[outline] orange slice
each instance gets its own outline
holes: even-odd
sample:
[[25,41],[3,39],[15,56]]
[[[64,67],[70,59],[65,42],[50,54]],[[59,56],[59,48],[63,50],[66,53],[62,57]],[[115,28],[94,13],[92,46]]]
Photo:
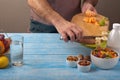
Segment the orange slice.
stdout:
[[0,54],[4,53],[5,51],[5,47],[3,42],[1,40],[0,43]]

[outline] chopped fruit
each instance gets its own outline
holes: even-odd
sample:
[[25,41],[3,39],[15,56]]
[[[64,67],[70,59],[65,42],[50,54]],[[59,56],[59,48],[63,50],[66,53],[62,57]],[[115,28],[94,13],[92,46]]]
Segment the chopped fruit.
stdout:
[[97,21],[95,17],[84,17],[83,21],[87,22],[88,23],[96,23]]
[[1,40],[0,43],[0,54],[4,53],[5,51],[5,47],[3,42]]
[[103,19],[99,21],[99,25],[102,26],[106,25],[105,24],[105,19]]
[[93,17],[96,16],[96,13],[90,10],[88,10],[85,12],[85,16],[89,17]]
[[6,52],[10,47],[11,39],[9,38],[8,38],[4,40],[5,50]]
[[93,23],[97,22],[96,18],[94,17],[90,17],[89,22],[89,23]]
[[68,55],[67,60],[72,61],[78,61],[78,58],[75,56],[69,56]]
[[0,41],[4,41],[5,36],[2,34],[0,34]]
[[88,23],[89,22],[89,18],[88,17],[84,17],[83,20],[83,21]]
[[114,58],[118,56],[117,53],[112,50],[113,49],[107,48],[100,48],[100,47],[92,51],[92,54],[97,57],[102,58]]
[[91,23],[97,26],[105,26],[105,22],[106,18],[101,19],[103,20],[98,20],[96,16],[97,14],[95,12],[88,10],[85,12],[85,18],[84,16],[83,21],[87,23]]
[[95,22],[95,24],[96,26],[100,26],[98,22]]
[[4,38],[6,37],[2,34],[0,34],[0,55],[5,53],[5,52],[9,50],[10,46],[11,40],[10,38]]
[[81,60],[81,61],[77,63],[82,66],[86,66],[90,65],[90,61],[85,60]]

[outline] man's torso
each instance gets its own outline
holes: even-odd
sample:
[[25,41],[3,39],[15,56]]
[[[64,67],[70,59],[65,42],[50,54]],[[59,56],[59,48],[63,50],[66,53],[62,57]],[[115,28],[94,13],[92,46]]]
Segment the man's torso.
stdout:
[[[65,18],[65,19],[70,21],[73,15],[77,14],[77,13],[81,12],[81,7],[80,3],[81,5],[81,0],[47,0],[48,2],[54,10],[60,14],[61,16]],[[32,19],[42,23],[48,24],[38,16],[31,10],[31,17]]]

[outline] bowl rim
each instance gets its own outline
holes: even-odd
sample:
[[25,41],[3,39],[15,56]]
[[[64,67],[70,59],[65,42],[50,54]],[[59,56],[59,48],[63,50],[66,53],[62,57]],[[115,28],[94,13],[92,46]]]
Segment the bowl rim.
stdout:
[[[120,54],[114,50],[112,51],[116,52],[117,56],[118,57],[110,58],[102,58],[94,56],[92,53],[95,49],[91,50],[90,56],[93,56],[100,59],[106,59],[104,60],[112,59],[119,58]],[[91,57],[91,59],[92,59],[92,58]]]
[[68,62],[77,62],[79,60],[75,61],[71,61],[67,59],[65,60]]
[[66,61],[72,62],[76,62],[80,60],[79,59],[77,56],[72,56],[71,54],[72,57],[76,57],[77,59],[77,61],[73,60],[68,60],[69,55],[68,57],[67,55]]

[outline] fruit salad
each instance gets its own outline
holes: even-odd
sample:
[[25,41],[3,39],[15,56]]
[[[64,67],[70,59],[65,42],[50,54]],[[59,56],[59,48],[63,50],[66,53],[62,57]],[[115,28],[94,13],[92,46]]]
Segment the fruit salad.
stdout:
[[100,58],[114,58],[118,56],[116,52],[109,48],[101,48],[100,47],[96,48],[96,49],[92,51],[92,55],[93,55]]

